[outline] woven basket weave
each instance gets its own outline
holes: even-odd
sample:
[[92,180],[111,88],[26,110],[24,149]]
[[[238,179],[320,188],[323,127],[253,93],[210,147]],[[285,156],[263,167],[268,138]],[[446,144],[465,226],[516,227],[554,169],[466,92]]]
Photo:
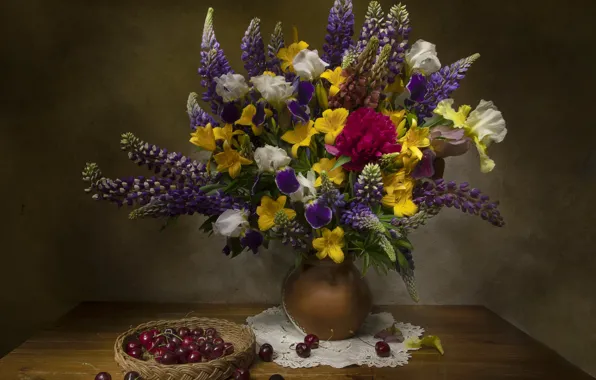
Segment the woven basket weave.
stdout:
[[[144,380],[216,380],[229,378],[236,368],[248,368],[254,360],[255,354],[255,337],[253,331],[247,326],[237,324],[226,320],[206,318],[187,318],[178,320],[165,320],[145,323],[131,329],[120,335],[116,340],[114,348],[115,354],[115,360],[125,372],[132,371],[138,372]],[[128,337],[137,335],[141,332],[155,328],[161,330],[169,327],[176,328],[182,327],[195,328],[200,327],[204,328],[214,327],[225,341],[234,344],[234,353],[209,362],[188,364],[163,365],[151,360],[144,361],[133,358],[126,354],[124,350],[124,345]]]

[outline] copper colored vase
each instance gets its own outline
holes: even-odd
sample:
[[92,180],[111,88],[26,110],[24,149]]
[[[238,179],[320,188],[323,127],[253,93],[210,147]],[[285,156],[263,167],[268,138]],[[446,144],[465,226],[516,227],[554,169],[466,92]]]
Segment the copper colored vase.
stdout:
[[337,264],[327,259],[323,260],[313,259],[305,262],[298,268],[293,269],[284,281],[282,293],[282,304],[288,317],[299,330],[306,334],[315,334],[322,340],[340,340],[352,337],[361,326],[371,309],[372,304],[370,291],[368,285],[354,265],[353,261],[346,259],[343,263]]

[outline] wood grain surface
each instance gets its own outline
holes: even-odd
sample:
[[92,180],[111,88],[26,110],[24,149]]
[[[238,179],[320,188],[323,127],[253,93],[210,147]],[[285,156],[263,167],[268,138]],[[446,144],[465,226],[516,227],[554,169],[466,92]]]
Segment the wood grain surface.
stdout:
[[[323,367],[308,369],[287,369],[272,363],[255,362],[251,369],[252,379],[268,379],[272,374],[279,373],[287,379],[341,379],[364,380],[382,379],[435,380],[543,379],[576,380],[592,378],[567,362],[553,351],[540,344],[487,309],[479,306],[388,306],[375,309],[391,312],[398,320],[423,326],[428,334],[439,335],[446,351],[443,357],[431,348],[413,352],[410,362],[406,366],[394,368],[351,367],[342,369]],[[263,305],[151,304],[147,303],[82,303],[56,323],[54,327],[39,333],[0,360],[0,380],[93,380],[96,373],[100,371],[110,372],[115,380],[121,379],[120,371],[113,359],[113,343],[118,334],[133,326],[147,321],[159,319],[177,319],[188,315],[221,318],[243,323],[247,317],[258,313],[268,306]]]

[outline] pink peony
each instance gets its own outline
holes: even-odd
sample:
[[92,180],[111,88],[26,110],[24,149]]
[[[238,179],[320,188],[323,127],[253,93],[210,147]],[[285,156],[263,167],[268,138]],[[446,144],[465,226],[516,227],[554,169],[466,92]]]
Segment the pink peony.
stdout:
[[350,157],[351,161],[343,165],[346,170],[353,171],[361,171],[367,163],[377,161],[384,154],[398,152],[401,150],[401,146],[397,142],[396,128],[389,117],[377,112],[370,108],[359,108],[348,116],[345,126],[342,131],[337,137],[333,147],[327,146],[329,152],[337,156],[341,155]]

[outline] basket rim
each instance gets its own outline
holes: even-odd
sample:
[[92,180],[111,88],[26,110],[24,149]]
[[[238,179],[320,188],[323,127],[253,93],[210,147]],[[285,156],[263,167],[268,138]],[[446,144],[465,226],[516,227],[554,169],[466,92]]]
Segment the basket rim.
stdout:
[[[233,322],[225,319],[204,317],[185,317],[187,318],[164,320],[158,320],[146,322],[130,328],[117,336],[114,345],[115,360],[120,367],[125,370],[129,370],[131,365],[137,367],[148,370],[159,368],[163,371],[175,373],[181,369],[207,373],[220,372],[230,372],[221,370],[223,366],[238,368],[238,363],[254,360],[256,341],[254,332],[250,326]],[[237,329],[241,336],[236,339],[242,344],[234,343],[234,353],[206,362],[169,365],[164,365],[152,360],[142,360],[134,358],[125,353],[124,342],[130,337],[148,329],[167,326],[178,327],[191,325],[215,327],[219,333],[221,327],[225,332],[226,328]]]

